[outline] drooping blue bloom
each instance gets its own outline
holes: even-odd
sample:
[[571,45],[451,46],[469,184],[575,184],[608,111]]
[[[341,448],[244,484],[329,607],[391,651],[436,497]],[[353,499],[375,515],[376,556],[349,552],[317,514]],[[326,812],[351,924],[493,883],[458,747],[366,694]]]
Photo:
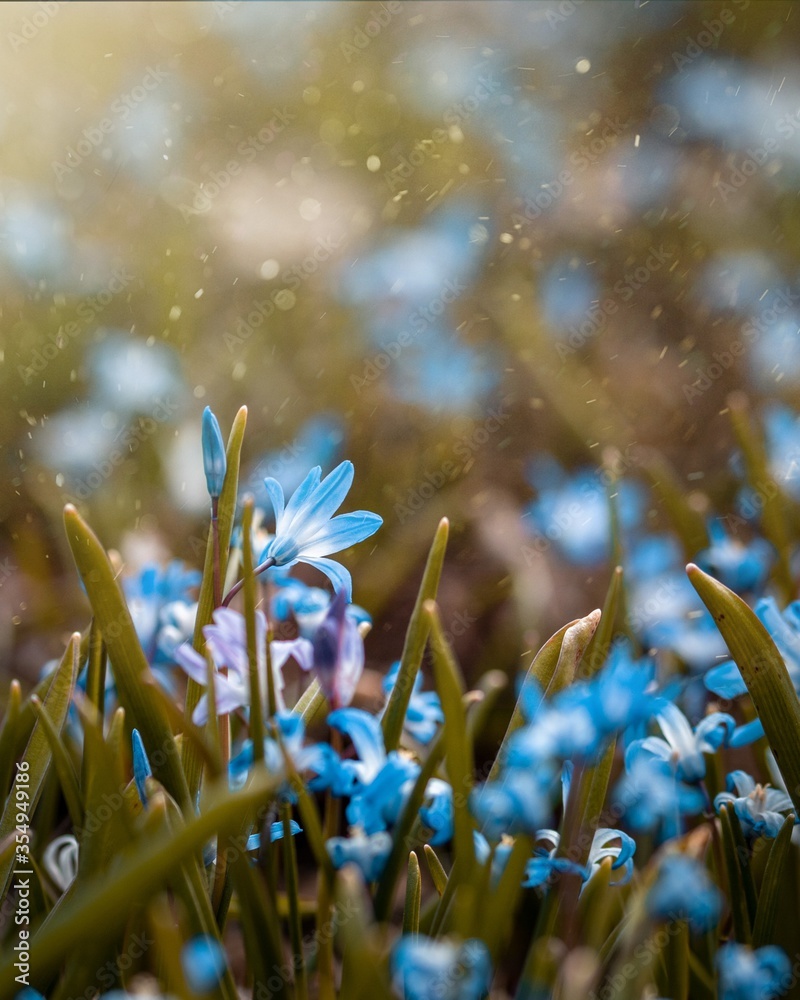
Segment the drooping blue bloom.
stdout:
[[[282,821],[275,821],[270,824],[270,842],[273,843],[284,838],[285,834],[284,825]],[[246,848],[248,851],[259,850],[262,838],[260,833],[254,833],[248,837]],[[302,832],[302,829],[297,821],[290,819],[290,835],[293,837]]]
[[560,842],[560,835],[556,830],[545,829],[537,832],[536,839],[542,846],[534,847],[534,855],[526,866],[526,875],[523,885],[530,888],[544,885],[556,874],[570,872],[580,875],[585,884],[599,870],[604,858],[613,858],[612,871],[622,870],[622,876],[610,885],[623,885],[630,881],[633,873],[633,858],[636,848],[635,841],[622,831],[609,828],[598,828],[594,834],[587,862],[585,867],[565,857],[558,857],[557,853]]
[[681,831],[682,816],[699,813],[704,808],[704,798],[700,790],[678,780],[670,763],[657,757],[643,756],[633,744],[626,755],[626,772],[616,788],[615,801],[622,810],[628,824],[635,830],[650,831],[660,828],[664,839],[677,835]]
[[202,424],[202,446],[204,469],[208,491],[212,500],[217,499],[222,491],[227,465],[225,447],[219,424],[210,407],[206,407],[203,413]]
[[657,877],[647,897],[647,909],[652,918],[668,921],[686,920],[694,931],[702,932],[716,925],[721,912],[722,896],[702,863],[686,855],[672,854],[663,859]]
[[424,802],[419,812],[420,820],[432,832],[426,841],[430,844],[436,846],[449,842],[452,838],[454,830],[454,813],[453,790],[448,783],[438,778],[431,778],[426,786]]
[[274,511],[276,523],[275,534],[262,553],[259,562],[272,560],[274,565],[287,567],[299,562],[304,562],[320,570],[331,580],[336,590],[344,590],[349,602],[353,583],[349,573],[339,562],[326,558],[372,535],[382,525],[382,517],[367,511],[357,511],[332,517],[343,501],[352,484],[354,473],[352,462],[344,461],[321,482],[321,468],[318,466],[311,470],[286,505],[282,488],[276,479],[267,478],[264,482]]
[[[422,676],[419,671],[415,678],[404,723],[404,730],[421,744],[426,745],[432,740],[444,718],[439,695],[434,691],[422,691]],[[397,661],[383,679],[383,689],[388,701],[399,675],[400,661]]]
[[708,525],[708,532],[711,545],[697,555],[696,562],[698,566],[718,579],[726,586],[738,593],[759,591],[767,580],[771,566],[774,560],[774,551],[771,545],[761,538],[756,538],[746,545],[728,534],[719,519],[711,519]]
[[186,942],[181,951],[181,964],[187,984],[192,991],[199,994],[211,992],[220,981],[227,967],[227,960],[224,950],[218,941],[206,935],[199,935]]
[[377,719],[368,712],[353,708],[340,708],[328,716],[328,725],[350,737],[358,756],[358,760],[342,760],[341,765],[342,772],[349,776],[350,785],[346,793],[350,799],[346,811],[348,822],[370,835],[386,829],[397,821],[420,770],[420,765],[404,753],[397,751],[386,753],[381,726]]
[[387,831],[380,831],[370,835],[356,833],[350,837],[333,837],[326,842],[326,847],[334,868],[338,869],[349,863],[355,864],[361,871],[366,882],[370,883],[376,881],[382,873],[392,848],[392,837]]
[[472,792],[470,799],[470,808],[484,836],[492,843],[500,841],[503,836],[518,833],[535,833],[551,815],[551,793],[555,780],[555,767],[547,761],[534,766],[506,766],[499,780],[488,782]]
[[350,704],[363,671],[365,658],[363,638],[354,618],[346,614],[346,599],[344,590],[339,590],[332,602],[322,622],[314,632],[311,642],[313,670],[329,703],[334,709]]
[[[213,623],[203,627],[203,635],[217,670],[213,674],[217,715],[223,715],[250,704],[250,683],[245,618],[240,613],[230,608],[220,607],[213,612]],[[291,640],[276,640],[270,643],[270,656],[276,705],[279,710],[284,710],[283,688],[284,684],[282,670],[289,658],[293,658],[304,671],[312,668],[312,647],[308,640],[301,638]],[[177,662],[196,683],[208,686],[209,670],[206,660],[187,642],[178,648],[175,655]],[[265,704],[267,692],[266,641],[267,629],[265,615],[259,610],[255,612],[257,663],[261,689]],[[204,694],[193,712],[194,723],[202,726],[208,719],[208,695]],[[220,668],[227,668],[227,674],[218,673]]]
[[391,958],[391,973],[394,990],[404,1000],[480,1000],[489,992],[492,976],[491,960],[485,944],[478,939],[465,940],[460,946],[448,940],[434,940],[416,935],[405,935],[394,947]]
[[152,771],[144,745],[138,729],[134,728],[132,732],[132,751],[134,779],[142,805],[147,807],[148,797],[146,791],[146,779],[152,776]]
[[738,770],[728,774],[726,783],[729,791],[719,793],[713,802],[718,812],[722,805],[732,805],[745,834],[751,836],[776,837],[781,828],[786,817],[784,814],[793,811],[794,807],[791,799],[785,791],[756,783],[754,779],[744,771]]
[[667,702],[655,717],[662,732],[663,738],[652,736],[636,741],[630,745],[627,759],[632,760],[636,754],[649,754],[667,762],[673,767],[679,780],[691,783],[701,781],[706,775],[706,764],[703,754],[712,753],[727,743],[735,727],[734,718],[724,713],[712,713],[702,719],[694,729],[684,714],[672,702]]
[[773,945],[766,945],[754,951],[750,947],[729,941],[720,947],[716,955],[716,962],[719,974],[719,1000],[770,1000],[784,994],[791,984],[791,964],[783,949]]

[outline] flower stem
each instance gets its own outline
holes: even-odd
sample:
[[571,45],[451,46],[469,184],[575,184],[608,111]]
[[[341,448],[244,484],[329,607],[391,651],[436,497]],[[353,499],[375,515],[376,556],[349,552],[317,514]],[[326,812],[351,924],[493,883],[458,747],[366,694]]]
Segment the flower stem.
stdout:
[[[221,606],[228,607],[233,598],[240,592],[244,585],[244,577],[234,585],[221,602]],[[257,576],[264,572],[268,569],[275,565],[275,561],[271,556],[253,570],[253,575]]]

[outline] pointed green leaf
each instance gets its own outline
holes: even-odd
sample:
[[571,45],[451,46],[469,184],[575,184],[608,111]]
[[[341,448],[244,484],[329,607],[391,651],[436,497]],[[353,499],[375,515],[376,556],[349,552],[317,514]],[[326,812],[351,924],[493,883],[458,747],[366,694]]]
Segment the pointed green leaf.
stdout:
[[[559,659],[562,643],[567,630],[572,626],[576,624],[578,620],[573,620],[557,631],[544,645],[536,655],[527,673],[524,683],[532,680],[537,683],[543,692],[547,690],[554,676]],[[518,699],[504,737],[489,774],[488,780],[493,781],[497,779],[508,742],[513,733],[523,725],[524,717]]]
[[787,861],[791,847],[791,841],[795,818],[793,814],[786,818],[771,848],[764,874],[758,901],[753,936],[753,947],[758,948],[764,945],[773,943],[778,903],[782,895],[789,895],[794,899],[794,885],[787,885],[786,879]]
[[471,873],[474,866],[473,822],[469,810],[469,797],[473,786],[474,770],[473,750],[467,734],[465,709],[463,701],[464,685],[449,644],[444,636],[435,602],[426,600],[423,611],[429,617],[434,674],[445,720],[444,731],[446,769],[453,792],[454,814],[454,829],[453,844],[456,859],[463,865],[462,871]]
[[424,844],[424,851],[426,862],[435,888],[440,898],[443,894],[447,884],[448,878],[447,874],[443,866],[436,853],[430,845]]
[[18,742],[17,733],[21,711],[21,686],[15,678],[10,684],[8,700],[0,734],[0,796],[4,796],[9,786],[15,759],[15,748]]
[[153,768],[154,775],[176,800],[187,817],[193,815],[194,808],[167,716],[160,701],[148,681],[153,675],[139,642],[130,613],[110,562],[99,540],[73,507],[68,504],[63,514],[68,538],[80,576],[84,583],[96,620],[104,638],[121,705],[125,708],[129,723],[140,731]]
[[596,631],[601,618],[601,611],[597,609],[588,615],[578,620],[566,629],[561,646],[555,672],[550,685],[547,691],[548,695],[552,695],[572,684],[584,654]]
[[722,805],[719,811],[722,831],[723,851],[728,879],[729,892],[728,896],[731,910],[735,940],[741,944],[751,944],[751,927],[741,870],[738,859],[735,840],[730,821],[730,811],[728,805]]
[[689,564],[687,571],[690,580],[713,617],[744,679],[795,808],[800,812],[800,702],[780,653],[768,632],[748,605],[726,587],[693,564]]
[[71,760],[54,725],[38,697],[33,697],[32,703],[37,719],[41,724],[49,746],[55,768],[67,806],[73,826],[78,827],[82,826],[83,808],[77,777]]
[[444,517],[439,523],[428,557],[417,599],[409,623],[401,658],[399,671],[382,719],[384,737],[387,753],[398,748],[412,691],[422,659],[430,628],[429,621],[423,610],[426,601],[435,600],[442,570],[449,532],[449,521]]
[[580,673],[581,678],[589,679],[601,669],[608,656],[623,595],[623,570],[621,566],[617,566],[613,572],[602,610],[601,618],[595,633],[582,659]]
[[415,851],[410,851],[408,861],[408,868],[405,903],[402,928],[404,934],[417,934],[419,930],[419,925],[421,898],[421,875],[419,861]]

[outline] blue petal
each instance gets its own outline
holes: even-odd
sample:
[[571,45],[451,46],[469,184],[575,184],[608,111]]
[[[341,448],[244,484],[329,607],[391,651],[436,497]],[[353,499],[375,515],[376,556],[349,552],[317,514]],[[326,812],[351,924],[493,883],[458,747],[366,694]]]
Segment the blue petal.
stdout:
[[346,602],[350,602],[352,598],[352,578],[350,572],[338,562],[325,558],[309,558],[301,557],[299,561],[305,562],[321,571],[332,583],[335,591],[344,591]]

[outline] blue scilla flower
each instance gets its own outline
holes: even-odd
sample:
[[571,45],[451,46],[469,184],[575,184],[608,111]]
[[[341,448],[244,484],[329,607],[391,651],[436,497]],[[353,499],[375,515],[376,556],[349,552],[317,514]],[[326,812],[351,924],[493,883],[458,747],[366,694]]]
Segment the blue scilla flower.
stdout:
[[[309,586],[303,582],[289,577],[283,577],[277,584],[277,588],[271,599],[270,607],[274,621],[289,621],[292,617],[297,625],[300,635],[309,639],[313,638],[314,633],[323,622],[331,606],[332,596],[329,591],[316,587]],[[371,616],[361,607],[352,603],[346,605],[345,614],[359,626],[372,625]],[[270,574],[270,582],[276,585],[276,581]]]
[[774,557],[774,551],[767,541],[757,537],[747,545],[729,535],[719,519],[712,519],[707,526],[711,545],[699,553],[695,562],[704,570],[717,578],[726,586],[738,593],[757,591],[761,589],[766,582]]
[[634,830],[653,831],[660,828],[665,840],[680,833],[683,816],[696,814],[702,810],[705,804],[703,795],[699,790],[678,780],[671,763],[654,756],[640,754],[637,747],[633,744],[626,754],[626,772],[615,790],[615,802],[622,810],[628,823]]
[[[231,608],[221,607],[214,610],[213,623],[203,627],[203,634],[216,669],[227,668],[227,673],[212,672],[217,714],[223,715],[250,704],[250,683],[245,620],[243,615]],[[289,658],[293,658],[304,671],[312,668],[312,646],[307,640],[302,637],[292,640],[270,642],[270,657],[277,708],[285,709],[282,691],[284,686],[282,670]],[[207,686],[209,682],[209,667],[207,661],[187,641],[176,652],[176,660],[186,673],[198,683]],[[257,667],[260,677],[262,695],[266,698],[267,683],[266,664],[266,642],[267,628],[265,616],[256,610],[256,631]],[[193,713],[193,721],[200,726],[208,719],[208,694],[202,696]]]
[[[404,731],[424,746],[430,743],[444,719],[443,712],[438,694],[434,691],[422,691],[422,676],[419,671],[415,678],[404,723]],[[383,690],[388,700],[399,676],[400,661],[396,661],[383,680]]]
[[[611,519],[606,478],[595,469],[582,469],[571,476],[562,470],[551,458],[540,458],[531,464],[529,480],[539,495],[528,507],[527,515],[539,539],[545,546],[553,542],[569,561],[579,565],[595,565],[609,558],[611,541]],[[643,510],[643,493],[636,484],[623,480],[615,486],[620,522],[623,531],[633,529],[640,521]]]
[[[770,464],[770,470],[775,480],[783,490],[796,500],[800,500],[800,465],[797,460],[800,453],[800,415],[786,407],[776,406],[769,408],[765,414],[764,422],[766,435],[766,443]],[[761,503],[754,509],[759,509],[763,504],[763,499]]]
[[454,828],[454,812],[453,791],[450,785],[442,779],[436,778],[431,778],[426,786],[424,802],[419,812],[420,820],[430,832],[427,842],[434,846],[446,843],[452,839]]
[[556,876],[560,874],[572,873],[577,874],[584,880],[589,877],[587,869],[566,857],[557,857],[557,852],[560,840],[560,836],[557,831],[549,829],[543,829],[536,832],[536,845],[533,852],[533,857],[526,863],[525,876],[522,883],[525,888],[533,888],[545,886]]
[[722,895],[709,876],[705,867],[700,861],[684,855],[673,854],[664,858],[660,866],[656,880],[647,897],[647,911],[655,919],[667,921],[686,920],[695,932],[702,932],[716,925],[721,912]]
[[336,590],[344,590],[349,602],[353,585],[349,572],[339,563],[326,557],[365,539],[374,533],[382,523],[382,517],[367,511],[357,511],[332,517],[352,486],[354,471],[352,463],[345,460],[322,481],[319,465],[311,470],[286,504],[281,484],[269,477],[264,482],[274,511],[276,523],[275,534],[262,553],[260,563],[287,567],[301,561],[318,568],[332,581]]
[[[345,795],[351,785],[351,778],[343,772],[338,755],[328,743],[304,744],[304,723],[302,717],[293,712],[279,711],[274,718],[283,747],[291,759],[295,768],[300,773],[313,775],[306,782],[309,789],[314,792],[329,789],[336,795]],[[254,762],[253,743],[248,739],[241,746],[229,762],[229,785],[234,790],[244,786]],[[270,736],[264,739],[264,762],[269,771],[276,774],[284,770],[284,757],[278,742]],[[279,794],[291,802],[295,797],[289,786],[285,784]]]
[[434,940],[416,935],[405,935],[394,947],[391,958],[391,972],[394,991],[404,1000],[480,1000],[489,992],[492,976],[491,961],[487,947],[479,939],[469,939],[458,945],[448,940]]
[[541,846],[534,847],[534,856],[526,865],[526,875],[523,886],[534,887],[546,884],[555,873],[570,872],[579,874],[585,883],[595,875],[606,858],[613,858],[612,870],[623,873],[610,885],[623,885],[629,882],[633,874],[633,858],[636,848],[635,841],[622,831],[609,828],[598,828],[594,834],[587,862],[585,867],[557,855],[560,839],[559,833],[555,830],[545,829],[537,832],[536,838]]
[[392,838],[388,832],[382,831],[369,835],[356,830],[351,837],[331,837],[326,843],[326,848],[334,868],[338,869],[347,864],[353,864],[358,867],[367,883],[375,882],[382,873],[392,849]]
[[722,805],[732,806],[745,834],[751,836],[776,837],[786,818],[784,814],[793,811],[793,804],[788,794],[783,790],[757,784],[751,776],[744,771],[738,770],[728,774],[726,784],[729,791],[718,793],[713,802],[718,812]]
[[220,981],[227,967],[227,962],[224,950],[218,941],[206,935],[199,935],[189,940],[181,949],[181,964],[187,984],[192,991],[199,994],[210,993]]
[[499,780],[488,782],[472,792],[470,799],[470,809],[486,839],[494,844],[505,836],[518,833],[534,834],[549,818],[552,811],[551,794],[555,779],[555,767],[547,761],[531,766],[506,766]]
[[735,720],[725,713],[712,713],[702,719],[694,729],[684,714],[673,703],[667,702],[655,717],[662,732],[662,737],[649,736],[630,745],[627,759],[631,760],[638,754],[652,755],[671,764],[679,780],[692,783],[702,780],[706,773],[706,764],[703,754],[714,752],[727,742],[735,728]]
[[420,765],[404,753],[397,751],[386,752],[380,723],[374,716],[360,709],[341,708],[328,715],[329,726],[350,737],[359,760],[344,760],[340,766],[350,780],[347,793],[350,798],[346,811],[348,822],[360,828],[368,835],[384,830],[395,823],[420,771]]
[[717,952],[716,960],[719,976],[719,1000],[770,1000],[783,994],[791,983],[791,964],[785,952],[777,946],[768,945],[755,950],[732,941],[722,945]]
[[[494,847],[491,876],[493,885],[497,883],[505,868],[514,845],[514,838],[504,836]],[[491,846],[485,836],[477,830],[473,830],[473,839],[476,861],[482,865],[486,864],[492,852]]]
[[202,423],[202,447],[204,470],[209,495],[214,501],[218,498],[222,490],[227,466],[225,446],[219,424],[216,417],[208,406],[203,412]]

